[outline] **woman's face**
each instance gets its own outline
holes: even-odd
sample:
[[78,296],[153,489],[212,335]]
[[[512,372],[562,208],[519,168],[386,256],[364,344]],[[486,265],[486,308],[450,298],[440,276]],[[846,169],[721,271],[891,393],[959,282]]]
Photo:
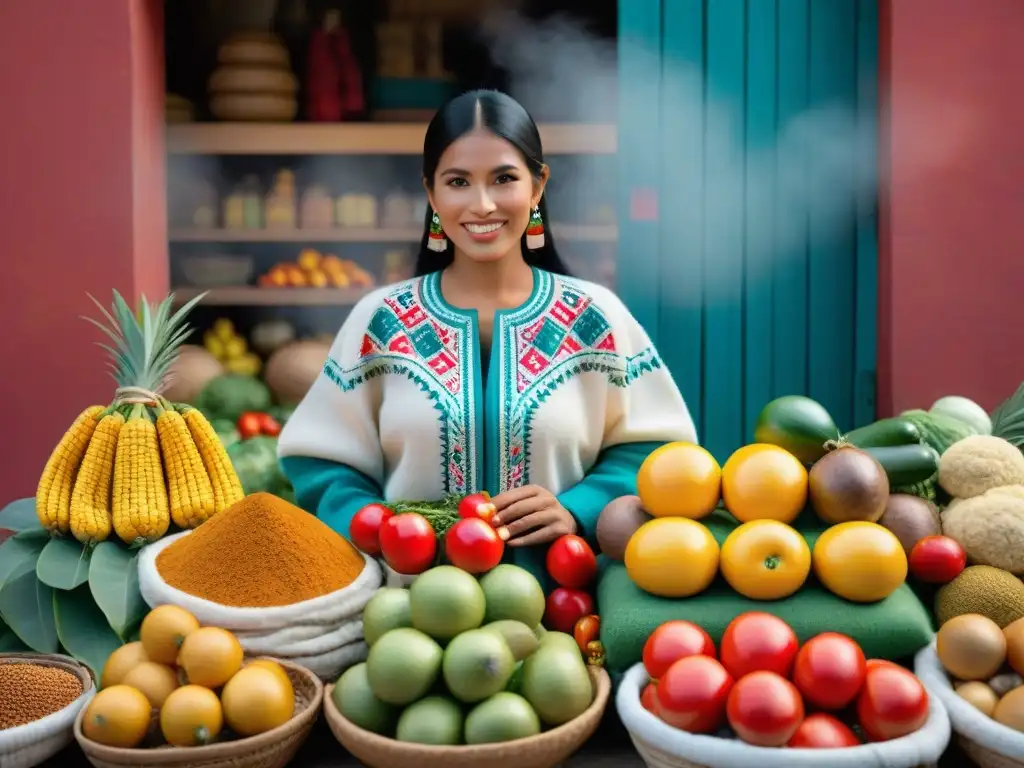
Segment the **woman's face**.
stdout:
[[539,202],[548,172],[545,166],[543,179],[537,180],[531,176],[520,153],[512,144],[484,130],[467,133],[451,144],[441,157],[428,196],[448,239],[460,254],[476,262],[494,262],[518,250],[532,210]]

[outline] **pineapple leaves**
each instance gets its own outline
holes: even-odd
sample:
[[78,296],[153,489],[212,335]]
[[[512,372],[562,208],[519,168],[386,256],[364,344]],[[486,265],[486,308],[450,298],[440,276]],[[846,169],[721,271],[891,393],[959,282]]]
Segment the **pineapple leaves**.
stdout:
[[1004,439],[1019,448],[1024,448],[1024,382],[1014,393],[991,413],[993,435]]
[[88,296],[99,309],[104,322],[88,317],[83,318],[97,327],[113,342],[113,346],[97,342],[111,357],[108,363],[119,388],[134,387],[158,393],[166,382],[169,369],[177,357],[179,349],[192,332],[186,321],[189,312],[206,294],[200,294],[172,314],[174,296],[169,296],[158,304],[150,304],[143,294],[138,310],[133,311],[121,295],[114,289],[112,303],[109,309],[102,306],[92,295]]

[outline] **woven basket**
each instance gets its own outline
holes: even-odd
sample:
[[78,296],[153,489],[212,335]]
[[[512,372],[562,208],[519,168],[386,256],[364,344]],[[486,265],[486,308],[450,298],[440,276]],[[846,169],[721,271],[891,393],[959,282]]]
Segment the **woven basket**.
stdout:
[[935,765],[949,744],[951,733],[949,719],[940,700],[934,696],[929,697],[929,718],[920,730],[901,738],[854,747],[828,750],[826,761],[820,749],[784,749],[755,747],[734,739],[687,733],[670,726],[643,708],[640,702],[640,692],[649,680],[642,664],[637,664],[626,673],[616,695],[617,711],[642,759],[649,768],[822,768],[825,764],[830,768],[929,768]]
[[182,264],[184,275],[189,284],[202,288],[207,288],[246,285],[251,280],[254,270],[254,262],[251,256],[222,254],[208,254],[187,257]]
[[331,697],[333,685],[327,687],[324,697],[324,713],[330,729],[339,742],[362,763],[373,768],[431,768],[435,766],[446,768],[553,768],[577,752],[593,734],[599,725],[610,696],[611,684],[608,674],[602,669],[590,667],[594,698],[589,708],[572,721],[535,736],[496,744],[466,746],[436,746],[407,743],[384,737],[357,727],[341,715]]
[[59,668],[76,676],[82,682],[83,692],[77,699],[64,708],[33,722],[0,731],[0,765],[4,768],[30,768],[44,762],[73,742],[73,727],[76,717],[95,693],[95,686],[90,673],[86,667],[68,656],[60,655],[21,653],[0,654],[0,664],[23,663]]
[[74,723],[74,735],[90,763],[97,768],[148,768],[153,765],[169,768],[282,768],[290,762],[307,738],[317,718],[323,698],[323,685],[317,677],[304,668],[281,659],[273,659],[283,666],[293,684],[295,693],[295,713],[292,719],[277,728],[252,737],[224,741],[204,746],[186,748],[158,745],[151,748],[125,749],[101,745],[86,738],[81,731],[85,710],[80,712]]
[[940,699],[948,712],[952,727],[962,750],[979,768],[1024,768],[1024,734],[1003,725],[988,717],[957,695],[947,674],[939,661],[934,643],[919,651],[915,659],[915,673],[924,683],[932,696]]

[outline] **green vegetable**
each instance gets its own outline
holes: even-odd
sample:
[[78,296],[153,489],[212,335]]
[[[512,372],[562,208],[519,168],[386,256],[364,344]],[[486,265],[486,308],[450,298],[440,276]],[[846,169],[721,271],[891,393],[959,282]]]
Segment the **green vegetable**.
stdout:
[[957,419],[938,413],[931,413],[921,410],[910,410],[900,414],[902,418],[912,423],[920,433],[922,442],[931,447],[941,456],[951,445],[966,437],[977,434],[971,426]]
[[823,406],[810,398],[797,395],[787,395],[769,402],[760,413],[754,432],[755,442],[775,445],[783,448],[809,466],[826,454],[826,442],[839,440],[840,434],[831,416]]
[[267,409],[267,413],[278,421],[283,427],[289,419],[297,406],[294,405],[274,405]]
[[992,423],[991,419],[985,410],[975,402],[965,397],[959,396],[946,396],[935,402],[929,412],[933,414],[939,414],[957,419],[969,425],[979,434],[992,434]]
[[282,470],[277,454],[277,438],[264,436],[258,436],[247,440],[238,442],[227,448],[228,454],[243,486],[246,495],[259,492],[276,494],[288,486],[288,481]]
[[1006,440],[1020,449],[1024,445],[1024,383],[1014,393],[991,413],[992,427],[991,434]]
[[225,419],[234,423],[245,411],[264,412],[272,406],[272,396],[268,387],[257,377],[239,374],[224,374],[213,379],[204,387],[197,398],[196,405],[211,419]]
[[857,428],[845,435],[845,440],[860,448],[907,445],[919,444],[921,439],[920,431],[908,420],[898,417],[882,419],[873,423]]
[[938,469],[939,454],[929,446],[919,445],[884,446],[861,449],[879,461],[889,478],[890,487],[908,486],[927,481],[935,475]]

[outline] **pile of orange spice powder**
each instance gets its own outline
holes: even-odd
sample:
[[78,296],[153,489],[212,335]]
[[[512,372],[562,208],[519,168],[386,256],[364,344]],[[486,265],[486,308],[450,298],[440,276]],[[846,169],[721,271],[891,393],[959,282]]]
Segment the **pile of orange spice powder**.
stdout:
[[265,493],[257,493],[248,496],[204,523],[192,532],[166,547],[155,559],[161,577],[168,585],[194,596],[225,606],[238,607],[278,607],[313,599],[346,587],[358,577],[365,565],[364,558],[353,545],[314,516],[281,498]]
[[77,676],[61,668],[21,661],[17,662],[0,662],[0,731],[33,722],[61,710],[76,700],[83,692],[82,682]]

